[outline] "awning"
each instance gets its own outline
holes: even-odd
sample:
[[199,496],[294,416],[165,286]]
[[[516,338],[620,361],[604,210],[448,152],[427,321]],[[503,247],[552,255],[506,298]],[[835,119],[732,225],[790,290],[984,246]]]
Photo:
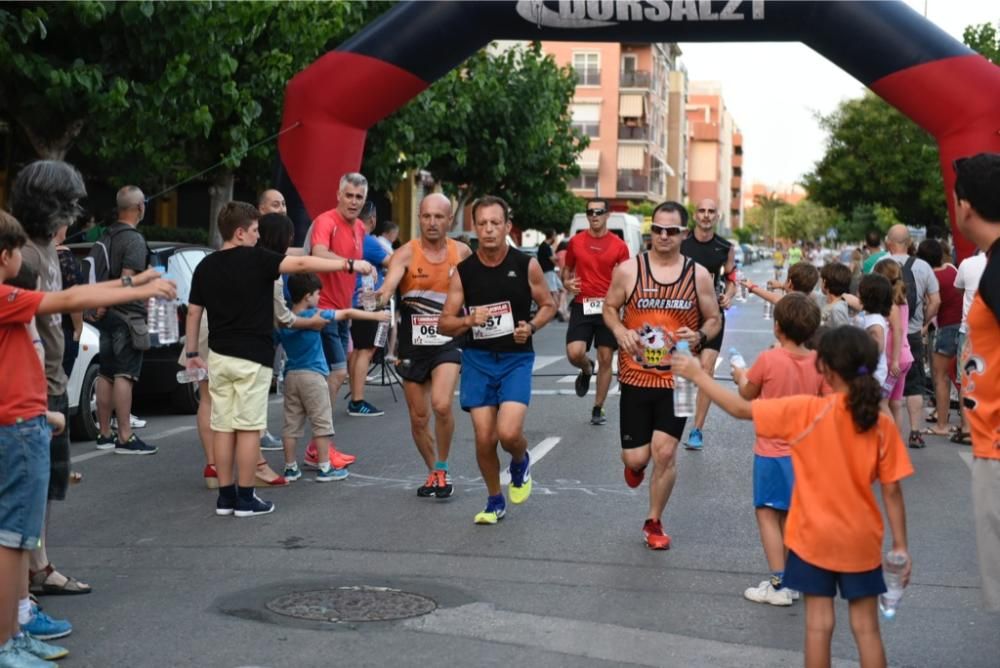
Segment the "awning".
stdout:
[[643,145],[620,145],[618,148],[618,170],[642,170],[645,165],[645,151]]
[[644,96],[637,94],[622,94],[620,97],[620,104],[619,113],[620,117],[639,118],[644,116]]
[[582,171],[587,172],[597,172],[599,168],[600,154],[600,149],[584,149],[578,157],[577,160],[577,164]]
[[600,105],[595,103],[573,103],[571,106],[572,122],[577,122],[596,123],[600,121]]

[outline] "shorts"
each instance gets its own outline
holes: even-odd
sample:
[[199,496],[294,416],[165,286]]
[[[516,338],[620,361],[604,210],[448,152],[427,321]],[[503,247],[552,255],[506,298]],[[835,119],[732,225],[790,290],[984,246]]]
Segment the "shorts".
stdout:
[[767,457],[755,454],[753,466],[753,499],[755,508],[771,508],[776,510],[787,511],[790,506],[794,477],[791,456]]
[[973,508],[977,543],[977,550],[985,607],[990,610],[1000,610],[1000,493],[1000,460],[976,457],[973,461],[972,478]]
[[99,356],[99,375],[108,379],[120,377],[128,378],[134,382],[139,380],[144,352],[135,349],[132,345],[132,337],[127,325],[124,321],[112,315],[107,315],[100,321]]
[[65,500],[69,483],[70,469],[70,437],[69,424],[68,395],[64,393],[58,396],[48,396],[48,410],[59,412],[66,416],[66,428],[58,435],[52,435],[49,446],[50,460],[50,472],[47,499],[52,500]]
[[567,346],[570,342],[581,341],[585,342],[589,352],[592,345],[609,348],[616,351],[618,347],[617,341],[612,333],[605,324],[601,314],[591,315],[583,315],[583,304],[574,301],[570,308],[570,317],[566,335]]
[[558,274],[555,270],[544,272],[544,276],[547,287],[550,292],[558,292],[563,290],[563,286]]
[[310,423],[313,437],[331,436],[334,432],[329,390],[326,377],[314,371],[306,370],[292,370],[285,373],[284,388],[284,423],[282,434],[284,438],[301,438],[304,434],[304,426],[307,419]]
[[627,385],[623,383],[620,386],[621,395],[619,413],[621,449],[628,449],[646,446],[651,442],[654,431],[660,431],[678,440],[682,437],[687,418],[673,416],[673,388],[645,388]]
[[903,399],[906,382],[906,378],[913,363],[901,366],[900,375],[895,377],[888,375],[882,385],[882,398],[891,401],[899,401]]
[[926,390],[926,375],[924,365],[924,347],[921,334],[918,332],[907,336],[913,358],[913,362],[905,377],[905,383],[903,391],[903,396],[907,397],[912,396],[922,396]]
[[346,369],[348,352],[350,341],[350,321],[344,320],[338,321],[334,320],[324,327],[321,333],[324,355],[331,371]]
[[425,354],[418,357],[407,358],[398,360],[396,370],[399,376],[405,381],[422,384],[430,380],[434,368],[441,364],[451,363],[461,365],[463,354],[461,349],[455,347],[443,348],[429,355]]
[[535,357],[534,352],[508,352],[498,353],[477,349],[465,349],[462,354],[463,365],[460,384],[460,405],[463,410],[468,411],[474,408],[490,406],[497,407],[506,402],[515,402],[530,406],[532,373]]
[[350,335],[354,350],[375,349],[375,343],[376,333],[380,323],[376,321],[360,320],[350,322]]
[[827,570],[804,561],[793,551],[789,550],[783,577],[783,585],[807,595],[834,597],[839,587],[841,598],[848,600],[877,596],[887,591],[881,566],[869,571],[854,573],[840,573]]
[[939,328],[936,333],[934,347],[934,353],[949,357],[955,357],[958,352],[959,325],[955,324]]
[[722,312],[720,307],[721,324],[719,332],[715,337],[708,339],[702,347],[701,350],[712,350],[716,352],[721,351],[725,329],[725,319],[724,312]]
[[0,426],[0,546],[11,549],[32,550],[39,547],[46,507],[46,493],[49,481],[49,444],[51,440],[51,432],[44,415],[11,425]]
[[266,429],[267,417],[267,402],[272,376],[272,369],[261,364],[240,358],[223,355],[210,351],[208,359],[209,387],[212,401],[211,420],[211,430],[227,433],[238,431],[260,431]]

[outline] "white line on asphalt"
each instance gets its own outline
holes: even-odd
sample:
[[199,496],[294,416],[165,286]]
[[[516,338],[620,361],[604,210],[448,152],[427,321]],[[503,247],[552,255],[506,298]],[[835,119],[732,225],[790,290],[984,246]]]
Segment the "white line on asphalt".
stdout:
[[[196,426],[183,426],[170,429],[151,435],[145,436],[142,440],[149,441],[156,440],[196,429]],[[104,450],[97,450],[72,457],[70,463],[80,463],[98,457],[114,453],[114,448]]]
[[725,331],[726,334],[733,333],[752,333],[769,334],[773,333],[773,329],[732,329],[727,327]]
[[560,360],[565,358],[562,356],[550,356],[540,355],[535,357],[533,364],[533,373]]
[[196,425],[190,425],[188,426],[182,426],[167,430],[153,435],[148,436],[143,440],[155,440],[197,429]]
[[720,355],[716,360],[714,367],[713,374],[717,373],[720,366],[723,362],[724,361],[722,356]]
[[113,449],[109,449],[105,450],[97,450],[77,456],[71,457],[71,463],[77,463],[113,453]]
[[971,452],[961,452],[957,453],[960,457],[966,464],[969,468],[971,472],[973,465],[973,457]]
[[573,374],[575,375],[570,375],[564,376],[555,382],[562,383],[568,383],[575,382],[577,375]]
[[[561,437],[547,437],[540,442],[533,448],[529,449],[530,460],[532,464],[537,463],[562,440]],[[510,482],[510,472],[506,470],[501,473],[500,481],[502,486],[507,486]]]

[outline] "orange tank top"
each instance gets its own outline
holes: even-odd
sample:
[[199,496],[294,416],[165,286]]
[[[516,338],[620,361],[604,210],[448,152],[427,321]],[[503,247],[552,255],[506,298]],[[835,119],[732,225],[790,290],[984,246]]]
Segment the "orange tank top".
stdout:
[[619,382],[631,386],[649,388],[672,388],[674,384],[670,363],[676,340],[675,331],[683,327],[698,329],[702,320],[698,303],[695,282],[695,262],[685,256],[679,277],[672,284],[659,283],[653,276],[648,252],[636,257],[638,268],[635,286],[624,306],[623,325],[639,334],[642,347],[635,357],[619,351]]
[[[437,321],[448,293],[451,274],[459,262],[459,247],[453,239],[446,239],[447,248],[445,260],[438,262],[431,262],[424,253],[419,238],[409,242],[412,252],[411,261],[398,287],[400,299],[399,310],[401,316],[398,340],[400,358],[408,358],[416,354],[436,352],[446,347],[455,347],[456,341],[437,334]],[[418,331],[415,337],[414,328]]]

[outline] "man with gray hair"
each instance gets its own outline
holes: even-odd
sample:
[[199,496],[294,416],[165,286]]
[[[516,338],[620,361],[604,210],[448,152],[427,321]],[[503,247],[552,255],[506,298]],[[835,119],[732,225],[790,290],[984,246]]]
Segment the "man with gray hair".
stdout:
[[[100,331],[99,372],[96,387],[99,433],[96,444],[98,449],[114,449],[115,454],[148,455],[157,453],[157,448],[147,444],[133,433],[130,419],[133,389],[140,376],[144,350],[136,347],[132,331],[140,323],[145,323],[147,316],[145,303],[136,301],[98,312],[97,327]],[[145,196],[137,186],[127,185],[119,190],[116,197],[117,221],[106,230],[102,240],[108,251],[108,279],[120,279],[125,286],[130,285],[133,277],[148,267],[148,249],[144,237],[136,228],[143,218],[146,210]],[[117,432],[112,431],[111,423],[112,412],[117,418]]]
[[907,250],[911,243],[911,238],[906,225],[898,224],[890,228],[886,237],[887,256],[901,265],[910,310],[907,331],[907,337],[914,361],[906,375],[904,386],[904,396],[910,423],[908,445],[912,448],[924,448],[925,443],[921,433],[923,416],[923,397],[926,387],[926,376],[924,368],[925,350],[923,340],[926,335],[928,326],[936,315],[940,306],[939,284],[933,270],[928,263],[921,259],[909,256]]

